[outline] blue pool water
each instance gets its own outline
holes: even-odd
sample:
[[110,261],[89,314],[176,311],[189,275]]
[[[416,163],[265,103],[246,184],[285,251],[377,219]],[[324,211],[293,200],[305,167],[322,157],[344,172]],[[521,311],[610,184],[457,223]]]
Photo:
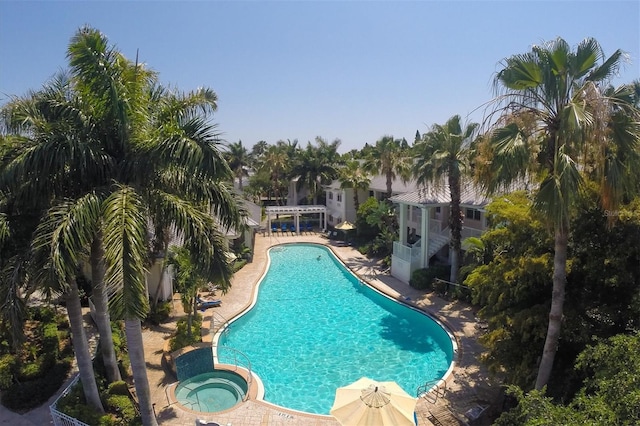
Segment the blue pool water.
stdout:
[[232,323],[229,332],[222,335],[218,344],[229,346],[244,352],[251,362],[253,371],[262,379],[265,389],[265,400],[291,409],[327,415],[333,403],[336,389],[351,383],[364,376],[380,381],[396,381],[409,394],[414,395],[418,386],[428,381],[442,378],[453,360],[453,348],[450,337],[445,330],[428,316],[392,300],[363,284],[337,260],[329,250],[322,246],[307,244],[296,244],[277,247],[271,250],[269,268],[259,287],[257,303],[251,310]]
[[242,377],[230,371],[218,370],[200,374],[180,382],[175,391],[176,399],[183,405],[195,411],[206,412],[217,412],[231,408],[241,401],[247,392],[247,383]]

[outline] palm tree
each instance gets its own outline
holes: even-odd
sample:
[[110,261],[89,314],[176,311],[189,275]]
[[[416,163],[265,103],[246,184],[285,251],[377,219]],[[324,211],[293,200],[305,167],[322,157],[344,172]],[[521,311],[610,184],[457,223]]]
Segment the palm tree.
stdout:
[[[100,413],[104,412],[94,373],[91,356],[85,332],[76,275],[81,255],[93,237],[93,225],[98,221],[100,201],[94,194],[89,194],[76,200],[65,200],[53,206],[43,218],[34,235],[33,244],[33,278],[43,286],[47,286],[56,293],[63,293],[73,337],[72,341],[84,394],[87,403]],[[89,226],[76,226],[79,222]]]
[[355,160],[351,160],[346,162],[345,166],[340,169],[340,175],[339,177],[341,189],[351,188],[353,189],[354,205],[356,211],[358,210],[360,204],[358,194],[359,190],[368,190],[371,179],[362,167],[359,161]]
[[492,192],[523,180],[538,179],[539,186],[534,196],[534,208],[547,218],[555,240],[554,252],[553,291],[546,339],[535,385],[535,389],[541,389],[548,383],[560,337],[567,271],[567,248],[570,231],[570,218],[586,177],[598,184],[604,209],[614,210],[625,194],[637,190],[637,172],[640,168],[639,129],[639,111],[633,105],[633,90],[627,85],[614,90],[607,86],[608,79],[616,73],[623,58],[623,52],[618,50],[606,59],[597,40],[588,38],[579,43],[574,51],[561,37],[540,46],[534,46],[530,52],[509,57],[502,62],[502,68],[495,77],[496,88],[502,91],[495,100],[497,105],[495,113],[502,115],[491,133],[491,160],[485,163],[479,162],[480,172],[484,167],[486,188]]
[[392,136],[385,136],[376,142],[375,146],[371,147],[364,166],[365,170],[373,174],[380,174],[386,176],[386,199],[390,198],[392,194],[392,186],[393,180],[399,177],[405,182],[409,179],[410,173],[410,162],[406,150],[402,150],[401,140],[394,140]]
[[471,171],[471,139],[479,124],[471,123],[463,127],[460,115],[454,115],[443,125],[434,125],[429,132],[424,134],[421,141],[414,145],[415,159],[413,173],[419,185],[443,185],[445,176],[449,187],[450,199],[450,207],[449,224],[451,235],[450,247],[451,251],[451,266],[450,281],[457,284],[461,257],[461,236],[463,216],[460,206],[462,181],[465,175]]
[[[42,143],[27,146],[24,151],[3,173],[3,182],[30,183],[26,187],[29,191],[70,197],[62,202],[51,196],[54,206],[42,222],[38,248],[53,247],[48,257],[54,279],[48,280],[69,288],[72,295],[74,282],[71,272],[77,268],[79,253],[92,247],[104,247],[104,276],[97,267],[94,280],[103,284],[113,318],[124,319],[128,347],[143,425],[155,425],[144,356],[140,321],[148,313],[149,301],[144,277],[149,243],[148,229],[175,229],[187,248],[200,254],[198,267],[203,275],[221,277],[219,281],[228,285],[231,269],[227,262],[225,241],[219,228],[239,227],[241,212],[232,191],[226,184],[232,177],[231,171],[224,160],[216,127],[208,118],[216,107],[216,94],[207,88],[186,94],[171,92],[155,84],[155,75],[129,61],[109,45],[105,36],[90,28],[83,28],[73,37],[68,54],[72,70],[72,84],[69,89],[75,100],[82,100],[77,108],[70,102],[60,102],[63,111],[76,111],[71,120],[52,122],[58,127],[38,133],[43,137]],[[54,238],[57,234],[45,230],[60,228],[58,209],[71,211],[64,227],[66,238]],[[77,125],[84,118],[93,125]],[[59,123],[72,123],[63,129]]]
[[[5,126],[21,143],[12,159],[5,165],[0,176],[0,185],[11,190],[16,203],[36,212],[55,203],[57,198],[78,196],[87,188],[99,183],[104,170],[108,167],[104,157],[89,142],[89,129],[95,128],[92,117],[83,113],[80,99],[71,93],[69,76],[60,74],[38,92],[32,92],[23,98],[15,98],[4,109]],[[120,380],[120,375],[112,342],[110,321],[106,309],[106,301],[101,302],[98,294],[94,294],[93,298],[96,308],[96,321],[101,337],[101,349],[109,380]],[[75,318],[69,311],[72,328],[82,330],[82,316]],[[75,276],[66,278],[73,281],[71,286],[61,287],[75,294]],[[85,388],[90,389],[91,385],[86,382],[90,374],[81,371]],[[78,359],[79,366],[92,366],[90,359]],[[89,356],[82,350],[76,350],[76,357]],[[78,334],[73,343],[83,344]],[[86,158],[96,158],[94,162],[87,162]],[[74,308],[75,304],[67,299],[67,303]],[[97,407],[98,402],[92,401]]]
[[261,171],[268,174],[271,179],[271,193],[276,199],[279,205],[281,205],[285,189],[287,184],[286,180],[289,174],[291,165],[290,159],[287,154],[286,150],[276,145],[271,145],[267,150],[264,156]]
[[230,167],[239,183],[239,190],[242,191],[243,187],[243,178],[248,176],[248,168],[251,161],[247,149],[242,145],[242,141],[235,143],[230,143],[228,146],[228,150],[225,154],[226,159]]
[[337,165],[338,158],[337,150],[340,144],[339,139],[329,143],[320,137],[316,137],[316,141],[317,147],[308,142],[306,149],[296,156],[294,165],[291,171],[291,177],[299,177],[297,184],[298,190],[305,186],[309,189],[309,196],[314,205],[318,203],[318,195],[322,193],[322,184],[328,184],[338,176]]

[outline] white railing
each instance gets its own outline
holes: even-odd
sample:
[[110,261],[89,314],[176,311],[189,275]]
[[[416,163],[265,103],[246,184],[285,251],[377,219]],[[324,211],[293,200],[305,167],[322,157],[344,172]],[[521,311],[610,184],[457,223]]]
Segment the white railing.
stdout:
[[217,312],[214,311],[211,318],[210,332],[214,335],[221,329],[225,328],[225,331],[228,331],[230,323],[226,318]]
[[90,426],[85,423],[78,420],[68,415],[57,410],[57,404],[59,400],[68,395],[72,388],[78,383],[80,377],[79,373],[64,390],[61,394],[50,406],[50,412],[53,422],[54,426]]
[[421,253],[421,249],[420,245],[409,246],[403,244],[398,241],[394,241],[393,246],[393,255],[407,262],[411,262],[415,261],[420,258]]
[[483,233],[484,231],[478,229],[467,227],[463,227],[461,231],[461,235],[462,239],[468,238],[471,237],[480,237]]

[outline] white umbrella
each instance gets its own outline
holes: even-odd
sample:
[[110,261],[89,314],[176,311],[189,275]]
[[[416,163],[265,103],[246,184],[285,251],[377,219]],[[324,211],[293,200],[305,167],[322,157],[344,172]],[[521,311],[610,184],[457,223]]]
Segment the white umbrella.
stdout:
[[395,382],[377,382],[371,379],[364,377],[353,383],[337,389],[334,404],[330,412],[343,426],[415,426],[414,415],[416,400],[408,394]]
[[355,229],[356,227],[353,223],[346,221],[344,221],[335,226],[335,229],[346,231]]

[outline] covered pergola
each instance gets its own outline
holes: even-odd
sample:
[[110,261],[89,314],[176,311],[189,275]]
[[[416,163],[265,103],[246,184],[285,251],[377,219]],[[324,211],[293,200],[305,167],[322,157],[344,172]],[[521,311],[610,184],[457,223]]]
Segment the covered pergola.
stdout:
[[300,233],[300,217],[305,214],[320,214],[319,223],[323,223],[323,229],[327,229],[327,221],[326,206],[320,205],[301,205],[299,206],[269,206],[264,209],[267,216],[267,222],[269,233],[272,229],[272,217],[276,217],[279,215],[293,215],[296,233]]

